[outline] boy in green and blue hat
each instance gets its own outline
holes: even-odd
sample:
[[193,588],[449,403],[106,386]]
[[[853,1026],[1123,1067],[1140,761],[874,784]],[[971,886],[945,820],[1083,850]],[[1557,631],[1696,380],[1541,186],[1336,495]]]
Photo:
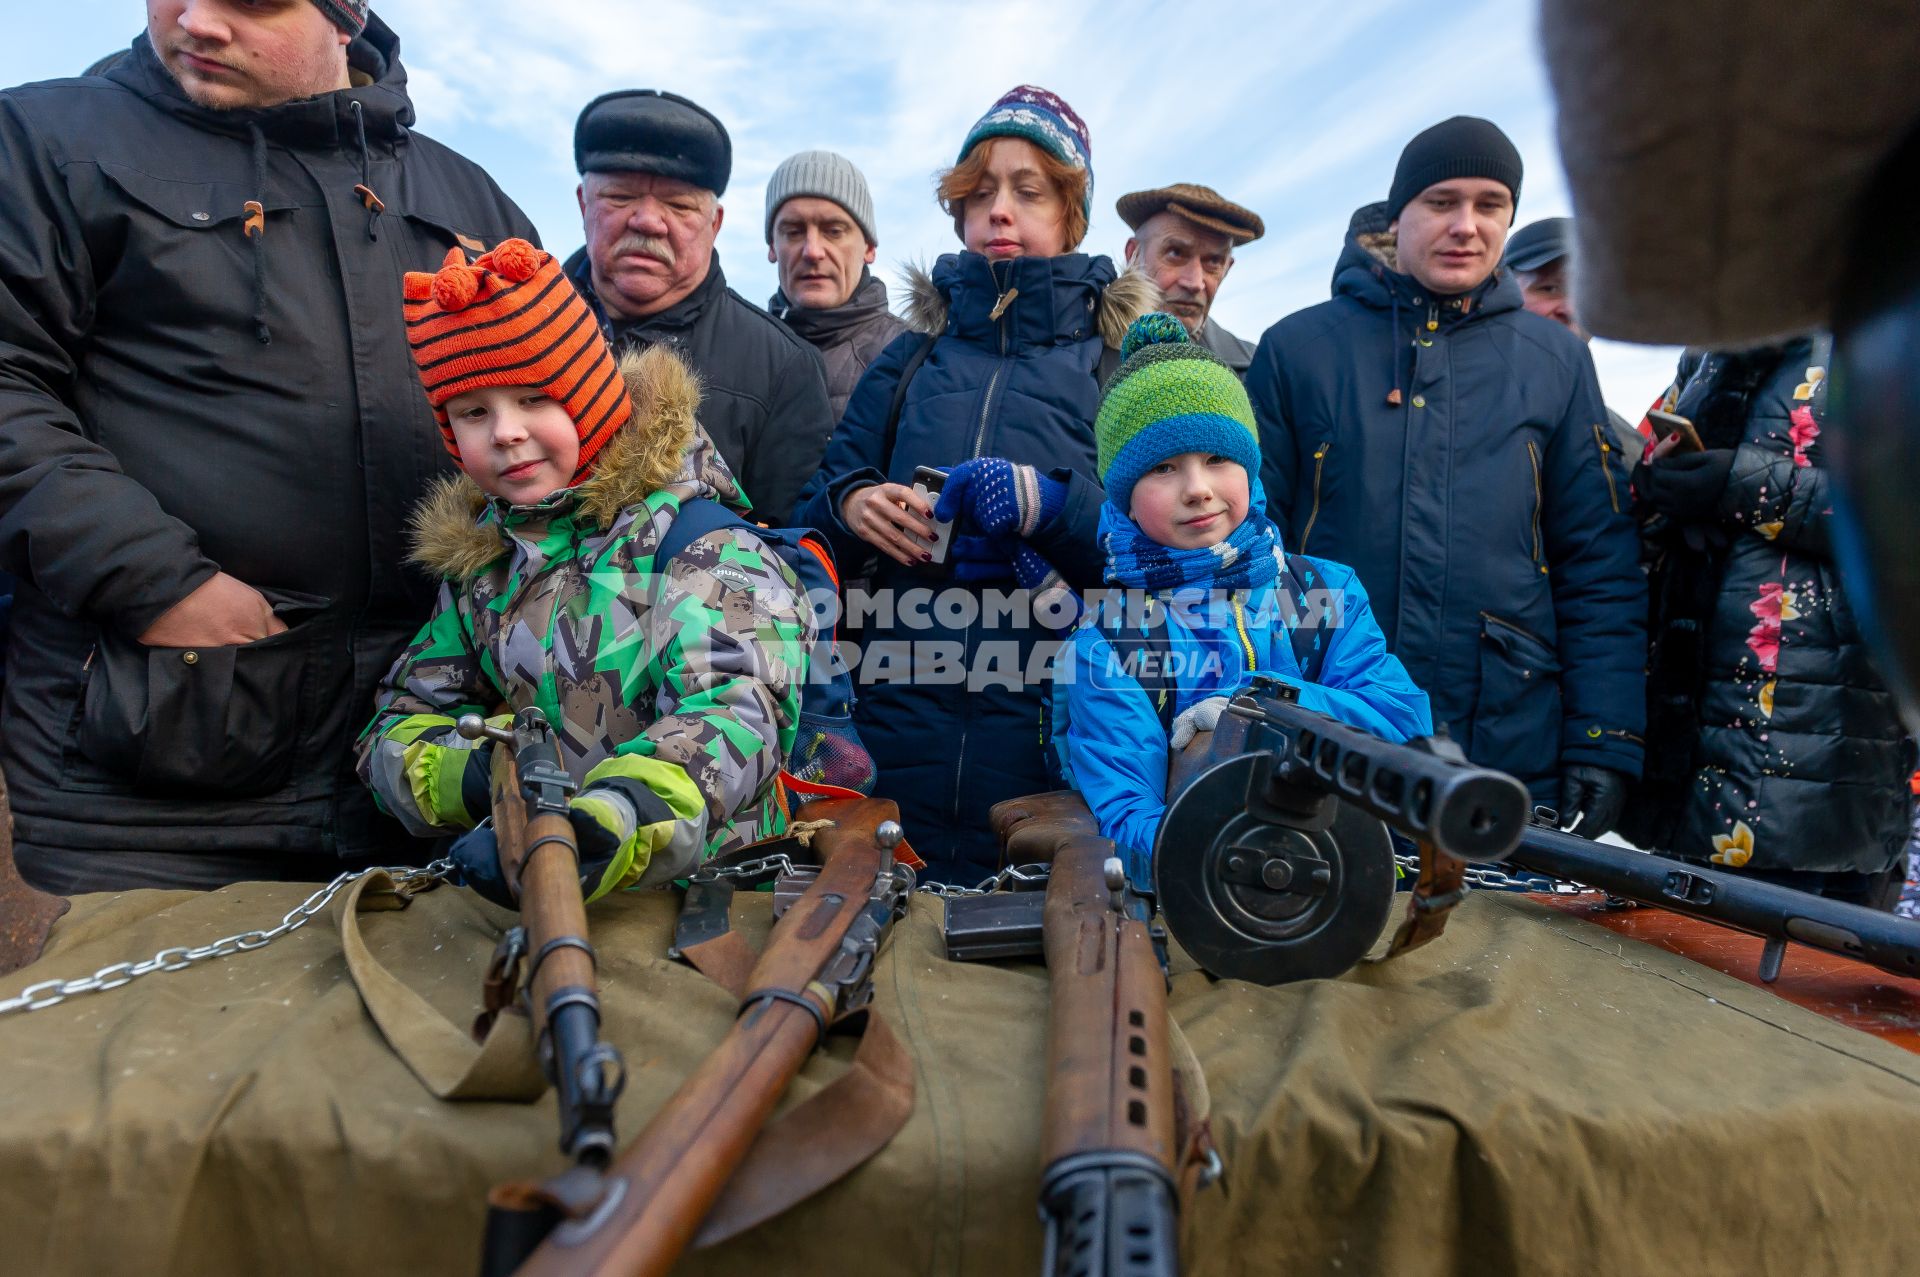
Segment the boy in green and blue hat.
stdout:
[[1428,698],[1389,651],[1354,572],[1340,564],[1283,552],[1258,479],[1259,451],[1251,405],[1237,376],[1166,314],[1151,314],[1133,323],[1125,339],[1123,365],[1106,388],[1095,426],[1099,468],[1108,499],[1100,517],[1107,581],[1121,591],[1099,601],[1072,636],[1056,681],[1055,743],[1068,777],[1123,854],[1135,882],[1151,880],[1150,858],[1164,810],[1169,759],[1199,731],[1211,729],[1228,700],[1261,673],[1298,686],[1302,705],[1396,742],[1432,733]]

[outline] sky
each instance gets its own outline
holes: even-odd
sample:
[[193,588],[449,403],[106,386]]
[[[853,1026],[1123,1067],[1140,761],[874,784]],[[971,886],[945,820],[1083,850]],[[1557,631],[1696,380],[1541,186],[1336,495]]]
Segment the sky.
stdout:
[[[1184,181],[1206,184],[1265,218],[1267,236],[1243,248],[1215,303],[1213,319],[1251,341],[1282,315],[1325,299],[1348,220],[1356,207],[1384,198],[1400,148],[1420,129],[1456,113],[1486,116],[1509,132],[1527,164],[1516,226],[1571,210],[1555,141],[1553,107],[1535,35],[1536,0],[1297,0],[1179,6],[1122,0],[975,0],[967,5],[865,0],[731,4],[714,0],[375,0],[375,9],[399,35],[420,130],[482,164],[531,217],[547,247],[564,256],[581,242],[570,136],[579,110],[599,92],[646,87],[673,90],[708,107],[728,125],[736,157],[718,249],[730,285],[761,305],[778,284],[764,242],[764,184],[781,159],[804,148],[836,149],[862,168],[872,189],[880,240],[876,270],[895,292],[902,263],[925,263],[960,246],[933,196],[933,174],[952,162],[969,125],[1010,86],[1040,84],[1071,102],[1091,130],[1096,205],[1084,251],[1120,257],[1128,234],[1113,205],[1124,192]],[[142,31],[145,7],[136,0],[63,0],[59,4],[9,5],[9,38],[0,45],[0,85],[72,75]],[[1608,404],[1634,421],[1669,380],[1678,351],[1595,341],[1593,351]]]

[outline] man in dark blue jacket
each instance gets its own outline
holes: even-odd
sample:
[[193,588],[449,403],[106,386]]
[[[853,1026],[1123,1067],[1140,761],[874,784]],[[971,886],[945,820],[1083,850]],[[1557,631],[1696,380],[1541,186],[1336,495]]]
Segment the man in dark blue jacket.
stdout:
[[1597,836],[1618,820],[1628,779],[1640,773],[1644,714],[1645,602],[1624,468],[1611,442],[1594,368],[1583,343],[1565,328],[1522,310],[1518,284],[1496,270],[1517,203],[1523,165],[1509,138],[1488,121],[1456,116],[1418,135],[1402,153],[1388,200],[1356,212],[1334,276],[1333,299],[1284,318],[1264,334],[1246,379],[1261,429],[1264,483],[1288,550],[1335,558],[1356,568],[1393,650],[1432,699],[1436,722],[1444,723],[1476,763],[1511,771],[1583,834]]

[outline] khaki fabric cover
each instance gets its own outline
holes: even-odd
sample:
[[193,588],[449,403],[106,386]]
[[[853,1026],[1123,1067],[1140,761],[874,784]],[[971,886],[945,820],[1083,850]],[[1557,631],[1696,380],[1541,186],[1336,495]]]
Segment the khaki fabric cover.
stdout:
[[[1199,1196],[1183,1222],[1186,1274],[1872,1274],[1911,1271],[1913,1186],[1920,1183],[1920,1059],[1698,966],[1513,897],[1473,896],[1440,941],[1401,960],[1336,979],[1271,990],[1180,973],[1171,1007],[1207,1074],[1227,1179]],[[434,1101],[380,1039],[345,974],[337,934],[325,916],[267,948],[0,1020],[0,1268],[19,1274],[472,1274],[488,1186],[558,1167],[551,1096],[535,1104]],[[918,1066],[916,1112],[892,1145],[860,1172],[777,1221],[682,1263],[685,1274],[1016,1274],[1037,1271],[1041,1240],[1035,1215],[1047,1005],[1043,969],[1030,964],[958,966],[941,956],[938,900],[919,896],[877,965],[877,997]],[[719,988],[664,958],[675,899],[651,893],[609,900],[594,909],[610,1032],[632,1071],[619,1119],[628,1138],[725,1030],[733,1008]],[[0,992],[270,923],[302,897],[298,886],[255,884],[209,894],[142,892],[80,898],[40,963],[0,982]],[[405,912],[362,915],[366,942],[443,1014],[465,1023],[503,914],[452,888],[429,892]],[[851,1044],[837,1040],[797,1083],[802,1096],[843,1070]],[[755,938],[766,926],[766,897],[737,901],[736,918]]]

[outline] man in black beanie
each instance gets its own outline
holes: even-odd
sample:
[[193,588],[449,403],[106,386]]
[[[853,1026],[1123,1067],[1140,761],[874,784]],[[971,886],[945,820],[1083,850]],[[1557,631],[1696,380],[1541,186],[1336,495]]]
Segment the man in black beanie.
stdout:
[[1520,288],[1498,265],[1520,194],[1523,164],[1510,139],[1488,120],[1456,116],[1417,135],[1403,151],[1386,200],[1355,212],[1335,275],[1333,299],[1293,314],[1266,331],[1245,379],[1260,426],[1269,514],[1284,528],[1285,549],[1337,559],[1356,568],[1389,641],[1472,761],[1512,772],[1581,833],[1596,837],[1617,822],[1629,779],[1640,772],[1644,715],[1645,601],[1624,467],[1613,446],[1593,364],[1583,343],[1559,324],[1522,310]]

